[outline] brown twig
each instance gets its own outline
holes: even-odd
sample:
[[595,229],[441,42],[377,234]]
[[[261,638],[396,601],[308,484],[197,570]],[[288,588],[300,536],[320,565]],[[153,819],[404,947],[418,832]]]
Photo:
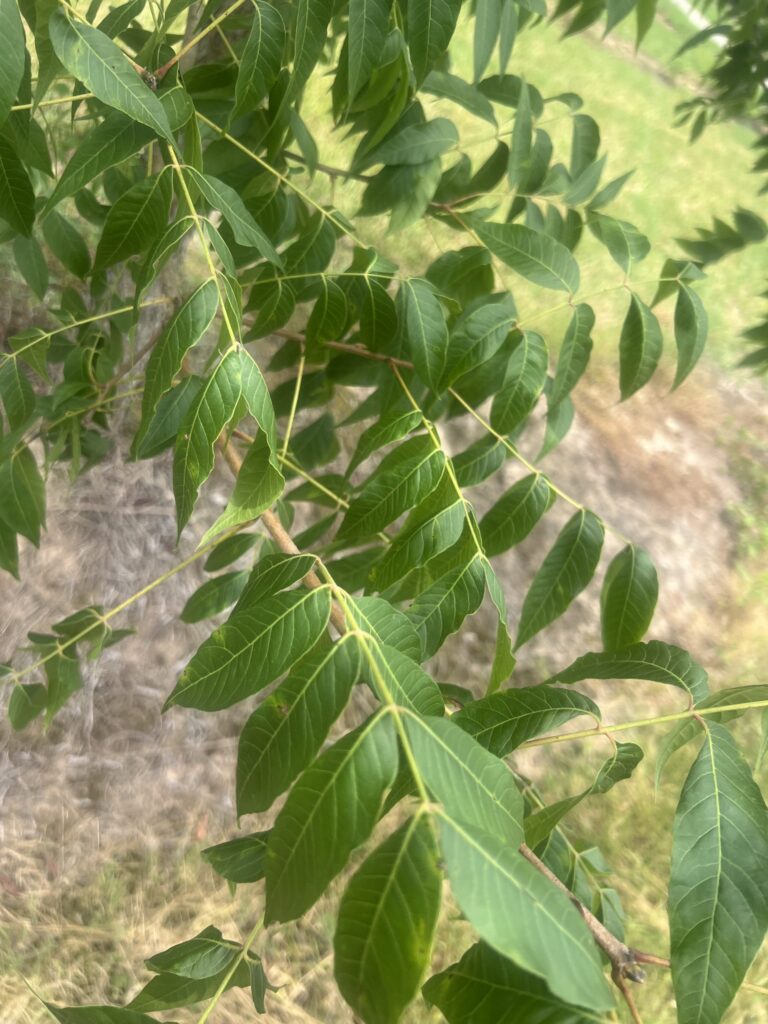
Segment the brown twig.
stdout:
[[611,977],[624,999],[635,1024],[643,1024],[627,982],[643,983],[646,976],[639,964],[650,964],[666,967],[670,966],[670,960],[633,949],[613,935],[605,926],[567,887],[526,844],[522,844],[519,852],[554,885],[569,897],[581,914],[596,943],[604,951],[612,966]]
[[[260,517],[265,526],[280,550],[285,554],[298,555],[302,553],[284,527],[275,513],[270,510],[265,510]],[[230,440],[222,439],[220,447],[227,463],[235,476],[239,473],[243,460]],[[331,621],[338,632],[342,634],[346,632],[346,621],[342,609],[334,602],[331,608]],[[316,589],[326,586],[314,570],[310,570],[303,579],[303,583],[310,589]]]

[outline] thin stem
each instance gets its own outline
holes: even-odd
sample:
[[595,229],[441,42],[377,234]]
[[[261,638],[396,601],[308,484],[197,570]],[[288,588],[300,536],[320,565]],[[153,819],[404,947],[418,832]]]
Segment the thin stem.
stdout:
[[293,427],[296,414],[301,387],[303,379],[306,357],[304,353],[302,352],[299,362],[293,395],[281,451],[280,458],[284,460],[287,454]]
[[[323,163],[316,163],[315,166],[318,170],[333,178],[342,178],[346,180],[354,180],[367,183],[372,180],[372,176],[354,172]],[[284,150],[282,154],[285,158],[296,161],[305,166],[308,164],[305,158],[290,151]]]
[[768,707],[768,700],[753,701],[708,707],[689,708],[683,711],[670,714],[606,725],[601,725],[595,728],[545,736],[523,742],[518,749],[548,745],[589,738],[626,730],[646,727],[728,712],[740,712]]
[[[98,617],[98,622],[105,624],[152,591],[192,564],[245,527],[248,523],[243,523],[223,533],[199,548],[191,555],[147,584],[122,602]],[[3,678],[4,682],[14,683],[44,665],[50,660],[77,643],[88,635],[96,627],[95,622],[74,636],[58,642],[55,650],[32,664],[9,674]]]
[[304,202],[313,207],[359,247],[365,248],[365,243],[347,228],[343,223],[285,175],[280,172],[239,141],[202,114],[196,110],[197,118],[268,172],[278,179],[281,183],[297,194]]
[[181,59],[201,42],[206,37],[220,25],[229,15],[242,6],[245,0],[236,0],[236,2],[229,7],[220,15],[211,21],[208,26],[195,35],[171,58],[160,68],[155,72],[155,76],[159,79],[163,78],[174,65],[178,63]]
[[52,98],[39,101],[36,103],[32,102],[23,104],[14,105],[10,108],[12,112],[19,111],[33,110],[42,107],[61,105],[92,98],[94,94],[87,92],[70,96]]
[[262,928],[263,920],[261,917],[250,933],[238,954],[223,977],[216,991],[198,1019],[197,1024],[205,1024],[228,985],[234,974],[247,955],[248,951]]

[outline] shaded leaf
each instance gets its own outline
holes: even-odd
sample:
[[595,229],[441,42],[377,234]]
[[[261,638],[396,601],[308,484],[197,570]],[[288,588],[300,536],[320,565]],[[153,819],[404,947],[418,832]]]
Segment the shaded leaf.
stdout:
[[500,554],[521,542],[533,529],[555,500],[555,494],[546,478],[539,472],[524,477],[511,486],[481,519],[479,524],[485,552],[488,556]]
[[630,300],[630,304],[622,328],[619,347],[620,357],[620,383],[621,399],[625,400],[645,385],[654,373],[661,355],[663,343],[662,335],[658,320],[647,305],[633,293]]
[[675,309],[674,323],[675,337],[678,354],[677,366],[673,388],[678,387],[692,371],[702,354],[706,343],[708,328],[708,317],[703,304],[697,293],[681,281],[679,285]]
[[6,221],[14,231],[26,236],[30,236],[35,217],[35,199],[32,184],[25,169],[11,144],[5,136],[0,135],[0,217]]
[[448,333],[444,311],[435,289],[429,282],[418,278],[409,278],[402,282],[398,291],[396,304],[399,325],[403,333],[416,369],[423,381],[435,391],[444,373],[447,358],[448,342]]
[[205,582],[194,592],[186,602],[180,616],[181,621],[188,623],[194,623],[218,614],[236,603],[247,581],[249,575],[248,571],[237,571],[223,574]]
[[237,884],[257,882],[264,877],[264,865],[266,849],[269,832],[258,832],[231,840],[202,850],[200,856],[223,878]]
[[653,561],[644,549],[631,544],[625,547],[612,561],[606,573],[601,593],[601,621],[604,650],[617,650],[642,640],[650,625],[658,596],[658,579]]

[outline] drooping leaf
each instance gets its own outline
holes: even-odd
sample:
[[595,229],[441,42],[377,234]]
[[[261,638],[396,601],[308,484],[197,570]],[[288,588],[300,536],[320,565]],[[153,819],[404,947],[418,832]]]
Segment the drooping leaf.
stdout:
[[591,213],[587,221],[588,226],[597,239],[605,245],[614,261],[623,269],[626,274],[630,273],[634,264],[643,260],[650,250],[650,243],[646,236],[642,235],[632,224],[603,214]]
[[252,522],[266,509],[272,506],[283,492],[284,480],[273,450],[262,430],[247,451],[225,509],[203,537],[201,543],[205,543],[222,531],[244,523]]
[[227,707],[262,689],[300,658],[315,644],[325,629],[330,615],[330,596],[326,589],[307,591],[294,591],[276,595],[262,602],[234,612],[228,621],[218,629],[203,643],[179,677],[175,687],[165,704],[165,709],[177,705],[211,711]]
[[313,556],[306,554],[289,555],[280,553],[274,553],[266,556],[259,561],[252,571],[247,585],[236,606],[236,610],[243,610],[261,603],[264,599],[274,595],[298,582],[314,569],[316,561]]
[[662,352],[663,339],[658,320],[648,306],[633,293],[630,300],[630,304],[622,328],[619,347],[620,359],[620,389],[622,401],[627,399],[647,383],[655,371]]
[[153,347],[147,363],[145,388],[142,397],[142,416],[132,447],[134,453],[138,452],[149,428],[161,397],[169,391],[182,365],[185,353],[201,339],[212,322],[218,308],[218,292],[214,281],[208,280],[195,289],[169,323]]
[[449,100],[461,106],[469,112],[496,127],[497,122],[492,105],[481,92],[458,76],[444,71],[434,70],[427,75],[422,87],[423,91]]
[[285,42],[285,26],[280,12],[266,0],[254,0],[249,10],[252,17],[250,30],[241,57],[235,89],[235,102],[234,113],[245,113],[254,108],[262,101],[277,78],[281,67]]
[[322,754],[296,781],[275,823],[267,849],[265,922],[286,921],[301,916],[323,893],[332,879],[343,869],[352,851],[369,836],[378,818],[385,794],[394,779],[397,768],[397,749],[393,723],[389,716],[378,715],[349,733]]
[[651,641],[647,643],[637,643],[619,651],[592,653],[582,656],[565,669],[553,675],[547,682],[569,684],[588,679],[640,679],[676,686],[689,693],[697,704],[708,695],[708,675],[692,658],[689,653],[678,647],[658,641]]
[[533,134],[533,120],[528,87],[527,83],[522,82],[517,103],[508,159],[507,177],[511,188],[519,190],[524,186],[528,179],[531,169]]
[[100,30],[84,22],[73,20],[58,7],[51,15],[48,27],[53,48],[64,67],[91,92],[106,104],[122,112],[132,119],[146,125],[172,145],[173,139],[168,119],[159,99],[142,80],[140,76],[117,46]]
[[482,221],[476,216],[466,216],[466,220],[481,240],[495,256],[512,269],[528,280],[543,287],[574,293],[579,285],[579,268],[574,258],[564,245],[550,237],[520,224],[501,224]]
[[266,810],[279,795],[284,792],[317,754],[333,723],[343,710],[360,672],[360,658],[357,646],[348,642],[339,643],[311,652],[293,668],[288,677],[249,717],[240,735],[237,766],[237,806],[239,815]]
[[34,411],[36,403],[35,393],[25,372],[19,364],[19,358],[8,357],[0,366],[0,396],[10,428],[15,429],[26,423]]
[[523,806],[522,797],[507,766],[447,718],[418,717],[409,715],[405,719],[406,731],[419,774],[430,792],[444,807],[449,817],[507,842],[514,850],[522,840],[522,824]]
[[299,0],[296,11],[296,22],[294,34],[294,61],[289,95],[295,95],[303,88],[323,51],[328,27],[333,9],[332,0]]
[[762,942],[768,925],[768,875],[763,868],[768,861],[768,815],[763,798],[731,735],[723,725],[708,724],[704,744],[686,779],[675,816],[669,894],[672,976],[680,1024],[716,1024],[728,1008]]
[[349,9],[347,44],[348,50],[348,87],[350,99],[355,97],[362,85],[366,83],[373,68],[379,62],[389,23],[390,0],[350,0]]
[[506,756],[523,743],[543,733],[549,732],[575,717],[587,714],[600,721],[599,707],[589,698],[577,692],[544,685],[509,689],[472,702],[453,715],[451,720],[499,758]]
[[427,281],[417,278],[409,278],[402,282],[398,291],[396,307],[398,314],[398,320],[417,371],[424,382],[433,389],[437,388],[445,370],[448,346],[448,333],[444,311],[433,286]]
[[605,1017],[583,1009],[578,1009],[555,996],[540,978],[527,972],[483,942],[469,948],[458,962],[430,978],[423,987],[424,998],[440,1010],[449,1024],[590,1024],[604,1024]]
[[[126,1008],[137,1011],[148,1012],[185,1007],[212,998],[217,992],[227,973],[226,968],[217,974],[201,979],[193,979],[170,973],[161,973],[152,978],[132,1000]],[[248,964],[241,963],[227,983],[225,989],[249,985]]]
[[631,544],[625,547],[612,561],[606,573],[601,593],[601,618],[603,645],[606,651],[621,649],[641,640],[650,626],[658,596],[658,579],[653,561],[644,549]]
[[524,477],[511,486],[481,519],[479,524],[485,551],[488,556],[500,554],[521,542],[532,530],[553,503],[555,496],[546,478],[541,474],[535,473]]
[[586,369],[592,349],[591,333],[595,322],[595,316],[591,307],[585,304],[579,304],[575,308],[560,351],[549,401],[556,405],[568,396]]
[[415,995],[428,962],[441,899],[441,877],[437,862],[437,851],[431,825],[425,815],[411,818],[369,855],[350,881],[340,903],[334,942],[334,965],[335,977],[342,995],[365,1024],[396,1024],[405,1008]]
[[25,34],[16,0],[0,0],[0,37],[3,41],[3,57],[0,63],[0,127],[4,124],[16,99],[24,72],[25,62]]
[[678,353],[677,366],[673,388],[678,387],[688,376],[699,360],[706,344],[708,329],[708,316],[703,304],[697,293],[680,280],[676,302],[674,322],[675,337]]
[[224,939],[221,932],[213,926],[209,926],[192,939],[187,940],[149,958],[145,961],[150,970],[159,973],[169,973],[192,979],[204,979],[217,975],[231,965],[240,948],[238,944]]
[[440,814],[440,840],[452,891],[463,913],[484,940],[523,969],[545,980],[551,992],[565,1002],[599,1011],[613,1007],[612,994],[603,975],[597,950],[582,918],[567,896],[557,889],[509,843]]
[[30,540],[35,546],[39,545],[41,528],[45,526],[45,486],[33,454],[25,444],[17,448],[0,465],[0,516],[11,529]]
[[32,184],[26,171],[12,145],[4,135],[0,135],[0,218],[4,219],[15,231],[25,236],[31,235],[35,214],[35,198]]
[[461,0],[408,0],[405,34],[417,83],[421,82],[446,50],[453,34],[461,8]]
[[509,434],[524,421],[535,405],[546,383],[548,357],[547,348],[542,336],[535,332],[525,330],[513,350],[507,367],[504,386],[495,394],[491,408],[491,423],[495,429],[504,434]]
[[475,612],[482,602],[485,588],[485,576],[481,559],[475,556],[466,564],[451,569],[418,595],[408,610],[408,617],[415,627],[420,637],[424,657],[431,657],[442,645],[446,637],[457,630],[466,617]]
[[516,643],[517,648],[562,614],[575,598],[590,582],[600,557],[604,536],[604,529],[600,520],[587,510],[581,509],[575,513],[561,531],[553,547],[545,558],[526,595],[523,605]]
[[143,1013],[126,1008],[106,1006],[90,1006],[64,1007],[45,1002],[44,1004],[59,1024],[157,1024],[155,1019]]
[[46,243],[56,257],[69,272],[82,279],[86,277],[91,267],[91,258],[85,241],[80,233],[69,220],[61,215],[56,211],[52,209],[43,220],[42,228]]
[[338,537],[348,543],[366,537],[382,529],[429,494],[440,480],[445,464],[445,457],[428,435],[418,435],[407,440],[387,455],[350,504],[338,532]]
[[158,239],[166,227],[172,195],[171,176],[166,172],[161,172],[157,175],[143,179],[121,196],[108,213],[94,259],[94,270],[104,269],[125,260],[130,256],[147,251]]
[[237,884],[254,883],[264,877],[264,863],[269,832],[258,832],[231,840],[202,850],[200,856],[223,878]]
[[243,570],[223,574],[205,582],[192,594],[185,604],[180,615],[181,622],[194,623],[218,614],[236,603],[248,579],[248,572]]
[[444,373],[442,382],[444,386],[450,385],[464,374],[493,357],[498,351],[508,337],[517,320],[516,311],[507,302],[495,302],[472,309],[467,315],[460,318],[452,330],[446,356]]
[[376,164],[399,164],[414,165],[423,163],[455,147],[458,142],[458,132],[453,123],[443,116],[429,122],[410,124],[396,131],[357,163],[356,170],[363,170]]

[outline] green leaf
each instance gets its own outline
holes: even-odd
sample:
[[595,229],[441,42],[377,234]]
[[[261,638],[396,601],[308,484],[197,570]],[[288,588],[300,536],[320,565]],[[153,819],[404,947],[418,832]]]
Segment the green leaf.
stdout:
[[592,578],[599,560],[604,537],[604,529],[600,520],[588,510],[582,509],[575,513],[561,531],[553,547],[545,558],[526,595],[523,605],[516,643],[519,647],[561,615]]
[[350,504],[337,536],[346,543],[368,537],[382,529],[420,501],[435,488],[444,470],[445,457],[442,451],[437,449],[429,435],[418,435],[407,440],[387,455]]
[[379,642],[395,648],[412,660],[418,663],[423,657],[421,640],[408,615],[385,600],[377,597],[364,596],[359,598],[349,599],[355,621],[360,628],[368,632]]
[[623,269],[626,274],[630,273],[634,263],[642,261],[650,250],[650,243],[647,237],[641,234],[633,224],[604,215],[592,212],[587,221],[588,226],[597,239],[607,248],[614,261]]
[[490,675],[486,690],[487,693],[493,693],[506,680],[511,676],[516,664],[516,660],[513,650],[513,644],[508,625],[507,603],[503,588],[487,557],[483,562],[485,581],[489,597],[497,613],[497,622],[496,641]]
[[236,610],[244,609],[261,602],[298,582],[316,567],[316,559],[311,555],[288,555],[277,553],[262,558],[253,569],[247,585],[236,606]]
[[48,246],[56,257],[69,272],[82,279],[86,277],[91,267],[90,255],[86,244],[81,234],[67,218],[52,210],[46,216],[42,223],[43,235]]
[[29,176],[12,146],[5,136],[0,135],[0,218],[4,219],[14,231],[26,236],[31,235],[35,214],[35,196]]
[[298,0],[294,38],[294,62],[288,96],[295,95],[303,88],[322,53],[325,43],[328,26],[333,10],[332,0]]
[[475,9],[475,27],[473,43],[473,78],[475,82],[482,78],[489,62],[497,41],[499,34],[501,15],[501,5],[500,0],[478,0]]
[[641,388],[649,381],[657,366],[662,352],[663,340],[658,320],[648,306],[633,293],[621,332],[620,343],[620,385],[621,399],[625,400]]
[[459,77],[444,71],[433,70],[427,76],[422,86],[422,91],[447,99],[461,106],[470,113],[496,127],[497,121],[492,105],[486,97],[477,89]]
[[[657,788],[664,769],[670,757],[689,742],[697,737],[705,727],[701,720],[704,716],[699,719],[693,717],[679,721],[661,743],[657,757],[655,778]],[[755,701],[768,700],[768,684],[731,687],[721,690],[697,702],[696,710],[714,708],[740,704],[749,704]],[[741,717],[750,707],[740,709],[706,714],[706,722],[725,722]]]
[[512,849],[516,849],[522,840],[523,800],[508,767],[448,718],[415,717],[405,716],[406,732],[419,773],[430,792],[443,806],[449,818],[504,840]]
[[362,86],[367,82],[372,70],[380,61],[389,24],[390,0],[350,0],[349,5],[347,45],[348,49],[348,91],[350,99],[354,99]]
[[288,677],[249,717],[240,735],[237,764],[237,815],[267,810],[278,796],[284,792],[318,753],[333,723],[343,711],[361,670],[358,646],[343,640],[330,646],[311,652],[291,670]]
[[0,0],[0,37],[3,41],[3,57],[0,63],[0,127],[4,124],[16,99],[24,72],[25,62],[25,34],[19,11],[17,0]]
[[478,943],[467,950],[459,962],[430,978],[423,987],[424,998],[439,1009],[449,1024],[604,1024],[605,1017],[586,1010],[580,1010],[553,995],[541,979],[527,972],[484,943]]
[[441,846],[453,894],[463,913],[482,938],[498,951],[511,959],[520,967],[544,979],[553,995],[567,1002],[599,1011],[613,1007],[611,991],[603,975],[597,950],[585,923],[567,895],[557,889],[515,849],[505,841],[472,828],[440,814]]
[[556,405],[569,395],[584,372],[588,364],[593,345],[591,333],[595,323],[595,316],[591,307],[585,304],[579,304],[575,308],[560,351],[550,398],[551,404]]
[[165,709],[177,705],[211,711],[227,707],[264,688],[306,653],[317,641],[325,630],[330,614],[330,595],[326,588],[309,591],[293,591],[277,595],[244,609],[234,611],[228,622],[216,630],[200,647],[180,676],[174,689],[165,704]]
[[658,580],[655,567],[648,552],[630,543],[612,561],[606,573],[601,593],[601,618],[603,646],[606,651],[620,649],[642,640],[650,625],[658,597]]
[[706,343],[708,328],[708,315],[698,294],[681,281],[679,285],[675,309],[674,323],[675,337],[678,353],[677,366],[673,388],[677,388],[687,377],[700,359]]
[[109,106],[119,110],[134,120],[146,125],[172,145],[174,141],[168,119],[159,99],[142,80],[139,74],[120,50],[105,34],[87,23],[72,20],[59,7],[51,15],[48,27],[53,48],[64,67],[91,92]]
[[600,128],[594,119],[588,115],[578,113],[572,119],[572,133],[570,169],[571,178],[576,179],[594,162],[597,157],[600,145]]
[[446,50],[453,34],[461,8],[461,0],[408,0],[405,35],[417,84],[423,80]]
[[340,902],[334,942],[334,968],[337,984],[346,1001],[365,1024],[397,1024],[405,1008],[415,996],[428,963],[441,900],[441,876],[437,863],[437,851],[431,825],[425,815],[419,815],[406,822],[370,854],[351,879]]
[[546,478],[539,472],[524,477],[507,490],[481,520],[479,524],[485,552],[489,556],[500,554],[519,543],[528,535],[551,506],[555,499],[555,494]]
[[577,291],[579,284],[579,268],[573,256],[564,245],[552,238],[519,224],[505,224],[485,222],[476,216],[465,215],[464,219],[490,251],[505,264],[526,279],[543,287],[573,293]]
[[173,472],[173,485],[177,511],[177,527],[180,534],[192,514],[199,490],[213,469],[215,444],[222,431],[235,415],[242,396],[242,370],[240,352],[232,349],[216,367],[197,395],[183,423],[175,445]]
[[40,245],[35,238],[31,236],[17,235],[13,241],[13,254],[17,269],[28,286],[40,300],[44,300],[49,284],[49,273],[46,258]]
[[451,459],[459,486],[465,488],[477,485],[500,469],[507,457],[507,450],[501,442],[487,434]]
[[637,28],[636,46],[639,47],[645,36],[653,23],[655,17],[658,0],[637,0],[636,12]]
[[768,860],[768,816],[762,796],[729,731],[719,724],[709,724],[701,750],[686,779],[675,816],[669,896],[672,974],[680,1024],[716,1024],[728,1008],[763,940],[768,924],[768,873],[763,869]]
[[547,413],[544,438],[537,457],[537,461],[542,459],[560,444],[571,428],[575,414],[574,404],[570,396],[566,396],[561,402],[554,404],[551,399],[545,384],[545,392],[547,396]]
[[485,589],[485,575],[481,559],[476,556],[467,563],[451,569],[418,595],[407,611],[408,617],[415,627],[420,637],[424,657],[431,657],[442,645],[446,637],[459,629],[466,616],[474,613],[481,604]]
[[594,794],[604,794],[619,782],[628,779],[644,756],[643,750],[634,743],[617,743],[611,756],[601,767],[593,784],[577,795],[563,799],[545,807],[525,818],[525,842],[534,849],[544,842],[551,832],[568,813],[586,798]]
[[533,409],[544,387],[547,375],[548,357],[547,347],[541,335],[531,331],[524,331],[513,350],[506,370],[504,387],[495,394],[491,408],[491,423],[498,432],[508,434],[521,424]]
[[516,311],[506,302],[496,302],[486,304],[473,309],[469,313],[458,320],[451,333],[442,385],[446,386],[450,385],[464,374],[488,360],[496,354],[508,337],[517,320]]
[[577,692],[544,685],[508,689],[472,702],[453,715],[451,720],[498,757],[505,757],[523,743],[543,733],[549,732],[575,717],[587,714],[600,721],[600,709],[591,699]]
[[216,873],[227,880],[237,884],[254,883],[264,878],[264,865],[267,841],[270,833],[266,831],[243,836],[202,850],[200,855],[202,859],[208,863]]
[[256,222],[235,190],[224,182],[210,175],[203,175],[194,168],[187,166],[184,172],[193,185],[198,189],[209,205],[219,211],[231,229],[236,242],[243,246],[254,249],[264,258],[280,269],[283,265],[281,259],[265,234]]
[[152,139],[152,132],[145,126],[117,112],[112,112],[104,120],[91,129],[81,140],[58,179],[53,192],[46,203],[43,212],[43,217],[63,199],[73,195],[104,171],[122,162],[139,150]]
[[619,651],[585,654],[565,669],[552,676],[547,682],[569,684],[588,679],[640,679],[676,686],[689,693],[696,703],[704,699],[708,692],[707,674],[691,657],[689,653],[678,647],[658,641],[651,641],[647,643],[638,643]]
[[298,778],[275,822],[267,849],[265,923],[292,920],[302,915],[325,891],[329,883],[345,866],[352,851],[369,836],[379,816],[385,794],[394,779],[397,768],[397,745],[391,716],[377,715],[346,735],[326,751]]
[[361,171],[376,164],[399,164],[414,165],[424,163],[455,147],[459,140],[457,129],[451,121],[443,117],[438,117],[431,121],[406,125],[389,136],[377,147],[363,157],[356,165],[356,170]]
[[14,685],[8,704],[8,718],[13,729],[19,731],[23,729],[32,721],[46,710],[48,699],[47,689],[42,683]]
[[447,476],[444,476],[436,488],[412,511],[382,560],[372,568],[370,576],[372,586],[379,590],[383,590],[410,572],[413,567],[425,564],[429,559],[446,550],[459,539],[465,524],[466,516],[464,506]]
[[10,573],[17,579],[19,579],[19,566],[18,545],[16,533],[0,517],[0,568]]
[[393,703],[422,715],[441,716],[444,712],[444,701],[437,685],[418,664],[396,648],[384,643],[372,643],[368,641],[361,641],[363,652],[370,667],[364,667],[363,673],[367,678],[371,687],[383,703]]
[[149,958],[145,962],[149,969],[157,973],[170,973],[190,979],[204,979],[213,977],[228,968],[237,955],[240,948],[238,944],[224,939],[217,928],[209,926],[192,939],[185,941]]
[[402,282],[398,291],[396,305],[399,324],[418,374],[429,387],[436,390],[445,370],[448,346],[448,333],[444,309],[432,284],[425,280],[417,278],[409,278]]
[[[194,979],[168,973],[161,973],[152,978],[126,1007],[136,1011],[155,1011],[185,1007],[212,998],[217,992],[227,972],[226,968],[217,974],[201,979]],[[247,964],[241,963],[227,983],[224,990],[234,987],[242,987],[249,984],[249,973]]]
[[180,616],[181,621],[188,623],[194,623],[218,614],[227,608],[235,604],[245,586],[249,575],[248,571],[235,571],[218,576],[202,584],[190,597],[186,602]]
[[11,529],[30,540],[35,546],[39,546],[40,530],[45,524],[45,486],[33,454],[25,444],[14,450],[8,459],[0,463],[0,516]]
[[422,420],[421,412],[415,410],[385,412],[382,416],[361,434],[347,470],[347,476],[351,475],[353,471],[371,455],[382,447],[399,440],[409,434],[421,424]]
[[215,280],[208,280],[199,286],[184,303],[163,331],[153,348],[147,363],[140,424],[132,445],[133,454],[138,452],[149,429],[160,400],[170,389],[182,366],[185,353],[201,339],[212,322],[218,308],[218,293]]
[[7,357],[0,367],[0,393],[9,425],[12,430],[24,425],[34,412],[37,398],[26,374],[19,364],[19,358]]
[[532,145],[533,137],[533,120],[527,83],[522,82],[517,104],[508,160],[507,176],[511,188],[521,190],[527,181],[531,170]]
[[284,479],[277,465],[277,460],[262,430],[248,449],[237,476],[234,487],[226,507],[214,524],[205,532],[200,544],[206,543],[221,531],[255,520],[266,509],[272,506],[284,491]]
[[241,113],[250,113],[265,97],[277,78],[282,65],[286,34],[283,19],[279,11],[265,0],[254,0],[249,8],[252,18],[250,30],[241,57],[235,88],[235,102],[233,117]]
[[163,171],[158,174],[141,180],[121,196],[108,213],[94,259],[94,270],[101,270],[124,261],[130,256],[145,252],[159,239],[166,227],[172,196],[172,187],[170,173]]
[[135,457],[141,459],[151,458],[170,447],[175,443],[182,424],[199,394],[204,382],[201,377],[191,374],[183,379],[162,397],[142,439],[135,450]]

